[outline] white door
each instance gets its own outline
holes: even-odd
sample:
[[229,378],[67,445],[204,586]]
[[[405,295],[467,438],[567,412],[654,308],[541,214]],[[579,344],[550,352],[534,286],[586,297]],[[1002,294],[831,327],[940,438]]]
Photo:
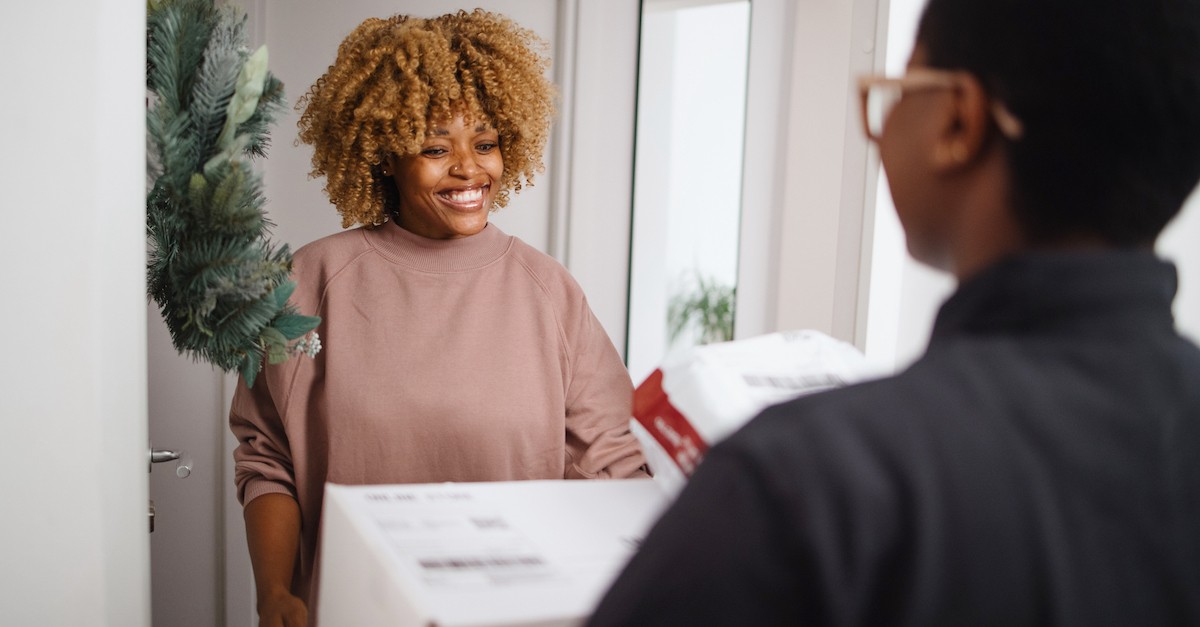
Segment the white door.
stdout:
[[0,229],[0,387],[0,414],[5,428],[0,447],[0,622],[6,625],[145,627],[149,625],[149,549],[147,516],[144,243],[144,1],[65,0],[61,2],[6,3],[0,11],[0,53],[5,59],[6,96],[0,100],[0,186],[5,228]]

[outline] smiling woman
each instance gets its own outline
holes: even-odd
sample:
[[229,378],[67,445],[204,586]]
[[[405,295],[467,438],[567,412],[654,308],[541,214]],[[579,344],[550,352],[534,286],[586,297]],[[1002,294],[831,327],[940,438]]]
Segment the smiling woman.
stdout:
[[346,226],[362,226],[320,239],[296,251],[294,267],[295,302],[320,313],[324,349],[315,360],[266,368],[252,389],[239,389],[230,412],[230,424],[240,443],[235,453],[235,478],[243,505],[262,626],[312,624],[323,484],[373,484],[626,477],[645,475],[642,455],[627,427],[633,388],[627,371],[576,282],[557,261],[489,224],[489,214],[540,172],[556,92],[544,76],[547,66],[539,38],[502,16],[478,10],[425,19],[403,16],[366,20],[343,41],[335,61],[301,101],[300,139],[313,147],[312,166]]

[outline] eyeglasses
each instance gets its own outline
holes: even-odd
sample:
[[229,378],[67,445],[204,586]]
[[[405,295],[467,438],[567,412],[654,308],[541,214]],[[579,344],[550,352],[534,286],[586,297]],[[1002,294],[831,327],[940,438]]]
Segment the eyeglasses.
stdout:
[[[906,93],[952,88],[958,83],[954,72],[920,68],[912,68],[901,78],[889,78],[881,76],[860,77],[859,84],[864,130],[869,140],[878,142],[882,135],[885,123],[896,105]],[[1023,133],[1023,125],[1001,102],[993,100],[990,108],[992,116],[1002,134],[1010,140],[1019,139]]]

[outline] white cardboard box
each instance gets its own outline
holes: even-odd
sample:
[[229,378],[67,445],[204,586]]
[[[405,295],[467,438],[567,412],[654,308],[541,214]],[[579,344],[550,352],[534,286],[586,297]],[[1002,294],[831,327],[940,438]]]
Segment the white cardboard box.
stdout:
[[576,625],[586,619],[669,500],[654,481],[642,480],[548,481],[366,486],[326,485],[318,611],[320,627],[346,627]]

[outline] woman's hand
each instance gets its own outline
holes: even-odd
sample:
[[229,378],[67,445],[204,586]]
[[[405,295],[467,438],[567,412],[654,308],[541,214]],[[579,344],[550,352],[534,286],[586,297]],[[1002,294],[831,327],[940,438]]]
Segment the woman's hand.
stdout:
[[259,627],[306,627],[308,611],[304,601],[284,590],[259,596],[258,605]]

